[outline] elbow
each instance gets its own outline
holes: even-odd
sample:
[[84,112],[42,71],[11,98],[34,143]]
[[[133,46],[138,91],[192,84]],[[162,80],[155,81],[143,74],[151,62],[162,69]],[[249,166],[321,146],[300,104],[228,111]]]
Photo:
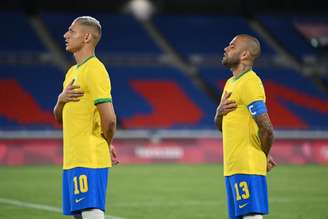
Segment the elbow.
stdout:
[[273,142],[274,138],[274,132],[272,128],[268,128],[264,130],[264,132],[268,139],[270,139],[270,142]]
[[220,132],[222,132],[222,125],[219,120],[217,116],[215,116],[214,119],[214,123]]
[[218,121],[217,117],[214,117],[213,121],[216,126],[218,126]]
[[270,133],[271,141],[272,142],[274,142],[275,136],[273,129],[272,128]]
[[110,131],[113,132],[116,130],[117,120],[116,122],[116,117],[112,117],[114,118],[111,118],[108,122],[107,126]]
[[53,113],[55,119],[58,123],[62,124],[62,120],[58,114],[56,110],[56,108],[54,108]]
[[109,129],[111,129],[113,131],[117,130],[116,129],[116,120],[114,120],[110,122],[109,125]]
[[222,124],[221,124],[217,121],[215,121],[215,124],[217,128],[221,133],[222,131]]

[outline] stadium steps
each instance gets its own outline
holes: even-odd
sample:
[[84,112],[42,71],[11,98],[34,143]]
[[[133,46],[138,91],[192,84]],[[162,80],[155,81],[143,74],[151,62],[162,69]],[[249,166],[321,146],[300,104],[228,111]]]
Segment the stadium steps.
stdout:
[[168,67],[148,67],[138,68],[110,66],[111,81],[113,82],[112,92],[114,105],[116,106],[116,113],[123,128],[179,128],[177,129],[186,128],[192,129],[203,128],[214,128],[213,120],[212,118],[215,112],[216,107],[213,103],[210,98],[194,86],[189,78],[176,68]]
[[288,68],[293,68],[296,72],[301,74],[305,76],[315,84],[323,91],[328,94],[328,89],[318,75],[318,70],[317,66],[313,66],[313,65],[305,62],[300,58],[298,57],[283,44],[265,25],[265,24],[260,21],[260,19],[248,19],[249,25],[269,43],[271,47],[275,49],[279,55],[277,61],[281,66],[285,66]]
[[171,46],[167,38],[164,37],[164,36],[152,21],[145,21],[141,23],[145,29],[153,40],[168,56],[171,63],[188,77],[189,77],[193,84],[202,91],[213,98],[215,97],[213,92],[209,87],[204,80],[201,79],[200,75],[197,71],[197,69],[193,67],[190,63],[181,56],[177,50],[175,50],[173,46]]
[[62,51],[55,41],[52,37],[48,29],[51,27],[46,26],[42,20],[38,15],[33,15],[35,16],[30,16],[28,19],[32,27],[35,31],[35,32],[39,37],[42,42],[47,49],[51,52],[53,59],[54,64],[59,65],[57,66],[64,70],[69,66],[69,63]]
[[247,21],[250,27],[254,29],[259,35],[261,35],[266,42],[271,45],[271,46],[278,54],[278,59],[277,61],[296,70],[300,70],[302,67],[301,61],[296,58],[295,56],[288,52],[288,50],[280,43],[277,40],[265,27],[259,20],[255,19],[247,19]]

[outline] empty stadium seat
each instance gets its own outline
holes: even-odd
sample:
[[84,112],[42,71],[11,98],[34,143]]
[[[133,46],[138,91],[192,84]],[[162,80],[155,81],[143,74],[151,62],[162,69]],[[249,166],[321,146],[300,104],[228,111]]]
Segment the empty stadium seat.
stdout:
[[[22,13],[23,12],[14,11],[12,12],[0,12],[0,24],[3,30],[0,36],[1,43],[0,48],[0,54],[17,53],[24,53],[28,54],[35,53],[41,53],[46,52],[46,49],[42,42],[33,29],[31,25],[28,21],[27,16]],[[7,19],[12,18],[10,21]]]
[[310,44],[306,38],[299,32],[295,26],[296,18],[289,16],[260,16],[259,19],[270,32],[282,45],[284,47],[292,54],[297,57],[303,59],[311,57],[315,57],[317,52]]
[[271,55],[275,54],[272,48],[255,32],[251,29],[244,18],[236,16],[157,16],[155,19],[155,24],[176,50],[186,56],[194,54],[202,55],[222,55],[223,50],[236,35],[241,34],[248,34],[256,36],[261,40],[263,53],[265,55]]
[[203,93],[194,86],[188,78],[179,71],[173,68],[163,67],[141,67],[137,68],[121,67],[109,67],[112,82],[113,96],[114,104],[116,108],[116,112],[121,121],[122,127],[127,128],[215,128],[212,120],[215,110],[215,106],[208,96]]
[[[160,49],[156,46],[142,26],[134,18],[130,16],[99,14],[93,14],[89,14],[99,20],[102,26],[102,38],[97,47],[97,54],[100,55],[104,53],[114,54],[118,53],[119,54],[157,54],[161,53]],[[63,36],[75,18],[85,14],[67,14],[44,12],[42,18],[47,26],[57,43],[64,48],[65,43]]]
[[0,65],[0,96],[1,100],[0,117],[0,129],[10,130],[31,129],[48,129],[59,128],[59,125],[55,121],[52,114],[52,110],[56,101],[58,94],[62,88],[62,81],[64,77],[63,73],[55,67],[40,65],[21,65],[17,66],[13,65]]

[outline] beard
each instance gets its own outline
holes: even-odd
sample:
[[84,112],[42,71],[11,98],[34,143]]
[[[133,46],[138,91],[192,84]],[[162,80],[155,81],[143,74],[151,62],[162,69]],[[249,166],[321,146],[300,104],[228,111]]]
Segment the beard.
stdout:
[[223,60],[221,61],[223,65],[229,68],[232,68],[238,66],[240,62],[239,58],[235,57],[231,57],[225,56],[221,59]]

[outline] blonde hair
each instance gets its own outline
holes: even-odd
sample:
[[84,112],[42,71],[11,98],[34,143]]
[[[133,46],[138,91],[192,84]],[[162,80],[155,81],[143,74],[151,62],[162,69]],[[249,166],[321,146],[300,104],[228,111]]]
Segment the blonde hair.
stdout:
[[91,33],[95,40],[96,45],[97,44],[101,38],[102,32],[102,28],[100,22],[96,19],[90,16],[80,16],[75,19],[74,22],[77,22],[81,25],[85,25],[84,26],[90,27],[96,31],[92,33]]

